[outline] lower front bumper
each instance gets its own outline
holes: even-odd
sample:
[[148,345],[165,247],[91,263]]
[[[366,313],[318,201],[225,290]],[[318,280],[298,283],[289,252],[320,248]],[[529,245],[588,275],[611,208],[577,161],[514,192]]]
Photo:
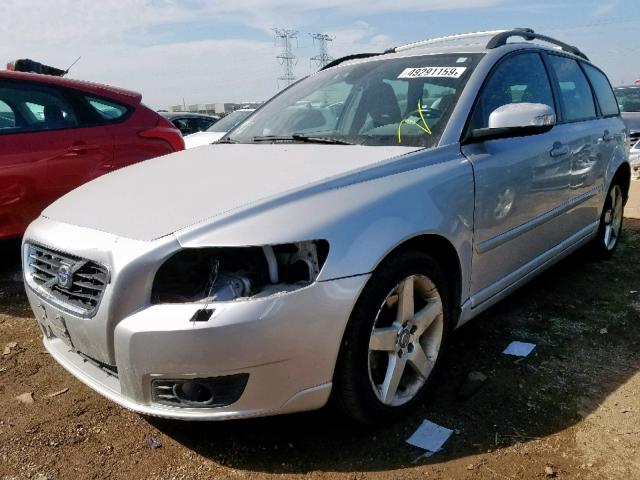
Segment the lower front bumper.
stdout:
[[[44,344],[54,359],[85,384],[116,403],[142,414],[185,420],[218,420],[279,414],[321,408],[328,400],[334,368],[343,333],[354,303],[369,276],[362,276],[317,283],[297,291],[260,299],[208,305],[215,310],[208,322],[193,322],[189,321],[202,304],[155,305],[133,314],[117,324],[114,335],[117,374],[85,358],[58,338],[45,338]],[[155,379],[184,379],[223,376],[246,372],[249,376],[245,390],[238,401],[228,406],[211,408],[175,407],[153,403],[150,383]]]

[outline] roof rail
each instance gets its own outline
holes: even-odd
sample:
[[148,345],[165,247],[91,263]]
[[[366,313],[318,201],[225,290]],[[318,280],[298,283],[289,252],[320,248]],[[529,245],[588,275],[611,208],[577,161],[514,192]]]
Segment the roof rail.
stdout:
[[384,52],[368,53],[363,53],[353,54],[341,57],[332,61],[320,69],[320,71],[331,68],[340,64],[346,61],[377,56],[381,55],[385,53],[392,53],[388,50]]
[[491,36],[497,35],[501,33],[511,31],[502,29],[504,30],[499,30],[475,32],[466,33],[447,36],[433,38],[411,43],[394,48],[393,51],[398,52],[427,45],[441,43],[463,39],[472,38]]
[[498,33],[487,43],[486,48],[489,49],[493,49],[505,45],[510,37],[521,37],[526,40],[529,41],[536,39],[559,46],[564,51],[575,55],[589,61],[589,58],[581,51],[576,47],[570,45],[551,37],[536,33],[531,29],[515,29]]

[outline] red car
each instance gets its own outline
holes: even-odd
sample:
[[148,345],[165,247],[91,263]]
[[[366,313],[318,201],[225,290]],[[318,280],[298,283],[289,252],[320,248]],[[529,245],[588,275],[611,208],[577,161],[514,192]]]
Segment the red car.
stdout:
[[101,175],[131,164],[184,149],[182,135],[170,122],[142,104],[140,94],[112,87],[39,74],[1,71],[0,76],[0,239],[21,236],[28,225],[47,205],[76,187]]

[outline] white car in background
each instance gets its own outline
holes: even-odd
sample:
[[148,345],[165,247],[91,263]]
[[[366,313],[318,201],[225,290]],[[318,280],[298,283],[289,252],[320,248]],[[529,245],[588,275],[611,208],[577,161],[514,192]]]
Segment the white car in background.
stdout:
[[254,112],[256,109],[238,109],[221,119],[204,131],[195,133],[184,137],[185,145],[185,149],[193,148],[213,143],[221,139],[224,135]]

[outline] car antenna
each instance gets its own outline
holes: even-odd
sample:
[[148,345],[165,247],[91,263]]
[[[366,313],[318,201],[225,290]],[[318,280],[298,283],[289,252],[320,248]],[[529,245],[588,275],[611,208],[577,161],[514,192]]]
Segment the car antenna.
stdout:
[[64,72],[62,76],[66,75],[70,70],[81,58],[81,56],[79,56]]

